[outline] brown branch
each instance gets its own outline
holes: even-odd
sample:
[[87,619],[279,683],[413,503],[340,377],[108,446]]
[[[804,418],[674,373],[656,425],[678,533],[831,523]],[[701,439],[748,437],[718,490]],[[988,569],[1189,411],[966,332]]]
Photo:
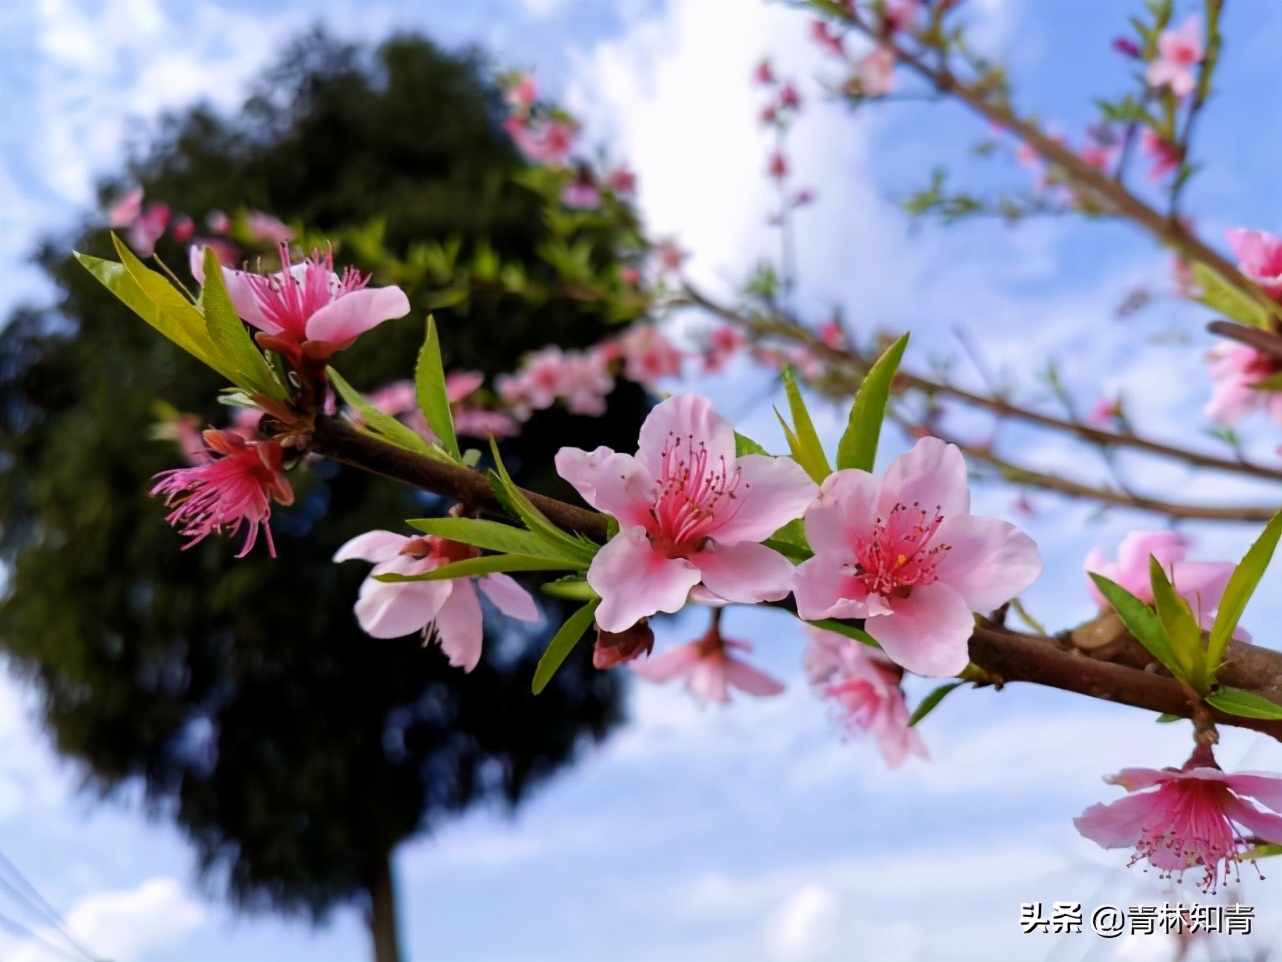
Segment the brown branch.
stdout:
[[1282,360],[1282,337],[1272,332],[1222,320],[1215,320],[1207,325],[1209,331],[1229,339],[1251,346],[1259,352],[1275,359]]
[[[983,670],[987,682],[1004,684],[1021,680],[1158,712],[1188,717],[1193,713],[1177,680],[1156,672],[1146,652],[1105,615],[1076,632],[1055,637],[1020,634],[988,621],[978,625],[970,641],[971,660]],[[309,450],[462,502],[469,506],[503,514],[484,475],[477,471],[394,447],[337,418],[318,417]],[[1249,690],[1282,705],[1282,653],[1234,642],[1219,677],[1222,684]],[[552,522],[563,529],[602,541],[607,537],[606,516],[527,491],[531,499]],[[1282,741],[1282,723],[1214,713],[1217,722],[1260,731]]]

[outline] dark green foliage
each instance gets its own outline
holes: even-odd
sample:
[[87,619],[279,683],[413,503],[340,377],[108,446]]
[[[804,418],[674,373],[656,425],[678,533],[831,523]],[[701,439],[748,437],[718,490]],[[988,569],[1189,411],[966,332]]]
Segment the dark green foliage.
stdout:
[[[328,560],[345,539],[444,507],[400,486],[333,464],[294,474],[297,503],[273,514],[278,560],[259,549],[237,561],[238,542],[212,538],[186,552],[147,492],[153,473],[180,464],[174,443],[149,439],[156,398],[222,426],[229,412],[215,403],[219,379],[131,315],[66,255],[73,248],[110,258],[106,232],[87,229],[72,241],[46,244],[38,259],[61,292],[55,308],[20,311],[0,333],[0,558],[13,566],[0,613],[0,643],[17,670],[37,685],[57,749],[85,763],[92,785],[105,793],[140,775],[156,812],[174,818],[195,843],[203,868],[225,874],[237,905],[322,915],[364,891],[389,851],[445,815],[487,798],[514,803],[537,781],[569,760],[582,736],[601,737],[618,719],[616,677],[590,668],[590,645],[582,645],[540,697],[529,694],[538,655],[574,603],[546,602],[547,620],[537,630],[493,619],[482,665],[466,676],[416,638],[379,641],[362,634],[351,611],[366,565]],[[519,161],[498,127],[503,111],[497,92],[482,79],[477,57],[449,58],[421,39],[398,38],[371,54],[316,35],[297,44],[236,119],[223,120],[200,108],[165,120],[131,171],[148,195],[202,220],[211,209],[258,208],[322,231],[352,230],[385,213],[387,248],[401,257],[412,242],[462,235],[465,250],[481,236],[532,274],[551,275],[534,257],[545,224],[538,196],[508,182]],[[436,311],[447,366],[511,371],[522,351],[547,344],[586,345],[601,338],[602,323],[583,302],[549,300],[532,309],[511,294],[472,297],[466,314]],[[622,383],[603,419],[544,412],[504,452],[519,483],[564,495],[550,472],[552,453],[564,444],[632,449],[647,402],[638,388]],[[384,325],[334,361],[354,385],[367,391],[411,373],[424,330],[421,298],[411,317]],[[186,252],[166,238],[158,253],[185,278]]]

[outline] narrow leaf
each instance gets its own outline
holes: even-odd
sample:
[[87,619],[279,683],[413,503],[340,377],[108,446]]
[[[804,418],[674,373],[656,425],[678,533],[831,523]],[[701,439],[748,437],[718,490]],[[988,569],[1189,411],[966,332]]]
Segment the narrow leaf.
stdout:
[[946,696],[966,682],[963,681],[954,681],[935,688],[923,699],[911,715],[908,721],[908,727],[914,727],[939,705]]
[[427,332],[425,342],[419,353],[415,374],[415,382],[418,404],[431,430],[441,441],[446,451],[457,461],[462,461],[448,398],[439,340],[433,317],[429,316],[427,322]]
[[1207,689],[1206,658],[1202,643],[1202,631],[1184,599],[1177,594],[1161,565],[1155,557],[1150,556],[1150,581],[1155,600],[1156,613],[1174,657],[1180,666],[1181,676],[1185,678],[1201,693]]
[[837,619],[823,619],[816,621],[807,622],[815,627],[837,633],[853,639],[871,647],[880,649],[880,644],[862,628]]
[[1240,620],[1248,602],[1258,585],[1273,556],[1282,532],[1282,513],[1278,513],[1266,526],[1264,530],[1248,551],[1230,577],[1220,602],[1210,634],[1207,655],[1208,675],[1212,677],[1223,662],[1230,639]]
[[536,667],[532,684],[532,692],[537,695],[541,693],[592,623],[600,599],[589,602],[569,617],[552,639]]
[[889,399],[891,386],[908,343],[909,335],[905,334],[890,346],[873,365],[861,384],[851,410],[847,427],[839,443],[836,460],[838,469],[855,469],[873,472],[881,429]]
[[1162,713],[1156,718],[1156,722],[1166,724],[1185,720],[1182,716],[1166,713]]
[[788,401],[797,440],[804,454],[805,460],[797,459],[817,483],[822,483],[832,470],[803,399],[791,368],[786,368],[783,375],[785,390]]
[[580,552],[570,553],[561,541],[550,541],[537,532],[490,520],[467,518],[423,518],[408,520],[408,524],[422,532],[487,550],[583,564]]
[[565,599],[586,602],[599,598],[597,594],[585,580],[570,578],[546,583],[541,586],[541,590],[548,595]]
[[575,562],[561,561],[544,558],[509,554],[495,554],[453,562],[425,572],[410,575],[391,573],[375,575],[375,580],[391,583],[449,580],[454,578],[480,576],[496,572],[581,570],[581,566]]
[[232,382],[249,391],[283,400],[287,395],[286,389],[276,378],[262,353],[257,347],[238,314],[225,288],[221,265],[212,247],[206,247],[204,253],[205,283],[201,294],[200,305],[206,329],[213,344],[222,358],[237,373]]
[[736,457],[743,457],[751,454],[768,455],[768,452],[759,444],[755,441],[735,431],[736,453]]
[[1178,677],[1184,677],[1156,614],[1153,610],[1121,586],[1101,575],[1091,572],[1090,576],[1101,592],[1113,607],[1131,634],[1162,664]]
[[594,557],[597,549],[595,545],[575,537],[557,527],[538,509],[512,480],[501,458],[495,440],[491,438],[491,450],[496,466],[496,471],[491,473],[491,487],[500,503],[507,511],[520,519],[526,526],[549,542],[564,546],[568,555],[590,563]]
[[1222,712],[1243,717],[1272,720],[1282,720],[1282,706],[1251,691],[1230,687],[1223,687],[1205,696],[1205,701]]
[[1270,309],[1252,297],[1226,282],[1217,272],[1203,264],[1194,262],[1192,268],[1196,285],[1202,292],[1197,301],[1232,320],[1247,326],[1264,329],[1270,329]]
[[440,460],[452,460],[444,452],[427,443],[422,437],[393,417],[375,408],[332,367],[328,367],[327,372],[330,380],[343,401],[358,412],[369,430],[379,435],[385,440],[402,448]]

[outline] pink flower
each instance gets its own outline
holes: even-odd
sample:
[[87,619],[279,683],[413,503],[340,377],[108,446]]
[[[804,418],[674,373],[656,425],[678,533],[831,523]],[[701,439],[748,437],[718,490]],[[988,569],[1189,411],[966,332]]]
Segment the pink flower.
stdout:
[[[332,253],[314,252],[310,259],[296,265],[290,265],[288,245],[280,244],[280,256],[284,271],[264,276],[223,268],[227,293],[240,317],[267,336],[265,345],[290,357],[296,367],[304,356],[318,362],[349,346],[359,335],[388,320],[407,315],[411,306],[404,292],[396,286],[368,290],[368,277],[349,267],[341,276],[333,272]],[[205,283],[200,248],[192,248],[191,272],[201,284]]]
[[894,89],[894,68],[896,60],[894,49],[884,44],[878,46],[858,62],[857,69],[863,95],[872,97],[889,95]]
[[530,124],[513,115],[503,122],[503,127],[523,154],[533,162],[553,167],[564,167],[572,149],[576,131],[571,125],[562,122],[553,121]]
[[786,108],[798,111],[801,107],[801,98],[795,86],[790,80],[783,83],[780,89],[778,103],[780,108]]
[[521,74],[504,92],[504,101],[518,113],[527,113],[537,100],[537,88],[532,78],[527,74]]
[[835,317],[822,324],[819,329],[819,337],[822,343],[834,349],[841,347],[845,340],[845,335],[839,320]]
[[887,0],[885,8],[884,23],[887,29],[893,32],[906,30],[911,26],[920,6],[920,0]]
[[1231,342],[1218,345],[1208,355],[1211,362],[1210,374],[1215,384],[1211,399],[1205,409],[1206,416],[1219,424],[1232,427],[1244,416],[1256,410],[1267,410],[1276,424],[1282,425],[1282,392],[1259,389],[1254,386],[1282,371],[1282,366],[1277,359],[1262,353],[1247,345]]
[[774,84],[775,80],[770,61],[767,59],[760,62],[754,71],[753,78],[756,83],[763,85],[769,85]]
[[768,159],[767,172],[768,176],[775,180],[783,180],[788,175],[788,164],[787,159],[783,152],[779,150],[775,150],[770,155]]
[[452,665],[470,672],[479,662],[483,643],[482,614],[477,588],[505,615],[525,621],[536,621],[540,615],[531,596],[508,575],[500,573],[435,581],[388,583],[375,580],[376,575],[393,573],[405,575],[420,574],[453,562],[478,556],[480,552],[473,547],[435,537],[409,537],[377,529],[348,541],[333,555],[335,563],[358,558],[376,564],[361,588],[355,611],[363,631],[375,638],[394,638],[420,631],[427,637],[433,632]]
[[607,184],[614,193],[619,196],[631,196],[635,194],[637,185],[637,179],[635,173],[625,165],[621,165],[609,171],[606,178]]
[[193,220],[188,215],[181,215],[173,221],[171,232],[175,240],[180,243],[184,243],[191,239],[195,232],[196,226]]
[[832,31],[827,22],[823,20],[812,20],[810,26],[810,39],[826,52],[834,56],[844,59],[846,55],[841,37]]
[[[1117,562],[1109,561],[1099,549],[1093,549],[1085,559],[1084,568],[1087,573],[1093,572],[1107,577],[1147,604],[1153,604],[1154,598],[1151,585],[1150,556],[1157,559],[1179,595],[1185,599],[1202,628],[1209,629],[1234,566],[1232,562],[1201,562],[1185,560],[1189,545],[1186,539],[1174,532],[1151,532],[1133,531],[1120,543]],[[1108,602],[1088,576],[1088,590],[1092,598],[1101,609],[1109,608]]]
[[805,530],[815,556],[797,568],[794,591],[799,615],[806,620],[849,617],[866,619],[866,628],[895,663],[920,675],[937,676],[957,675],[968,663],[968,642],[974,626],[972,611],[996,608],[1027,588],[1042,570],[1037,548],[1030,538],[1005,521],[970,515],[965,462],[957,447],[928,436],[894,461],[881,482],[862,470],[840,470],[826,479],[814,504],[805,512]]
[[580,352],[564,352],[558,347],[550,346],[526,357],[518,374],[500,376],[495,384],[501,398],[512,408],[518,419],[525,420],[530,411],[548,408],[560,397],[565,399],[567,407],[572,413],[594,416],[602,415],[606,408],[606,398],[614,388],[614,379],[607,370],[608,358],[602,351]]
[[144,194],[143,188],[139,187],[125,194],[107,209],[108,226],[112,228],[125,228],[133,224],[138,218],[141,212],[141,205]]
[[804,188],[796,193],[793,198],[792,203],[794,207],[799,207],[807,205],[814,201],[815,195],[813,191],[808,188]]
[[1254,231],[1234,228],[1226,231],[1226,240],[1238,259],[1239,267],[1246,276],[1272,297],[1282,299],[1282,238],[1266,231]]
[[207,216],[206,223],[210,231],[217,234],[226,234],[230,230],[231,222],[227,214],[220,210],[213,210]]
[[1179,147],[1159,135],[1146,126],[1141,132],[1140,143],[1141,152],[1153,160],[1149,176],[1151,181],[1156,182],[1179,168],[1183,160],[1183,154]]
[[597,207],[600,202],[600,192],[590,169],[585,165],[579,165],[575,177],[567,184],[562,193],[562,202],[568,207],[588,209]]
[[662,684],[678,677],[684,677],[686,688],[700,700],[723,704],[729,702],[729,688],[733,687],[754,696],[772,696],[784,691],[783,684],[760,670],[730,654],[730,649],[752,651],[750,643],[722,638],[716,623],[701,639],[671,650],[661,655],[632,663],[632,671],[649,681]]
[[1088,139],[1079,152],[1079,156],[1089,165],[1105,173],[1109,173],[1119,150],[1119,145],[1114,143],[1103,143],[1093,137]]
[[643,424],[636,457],[601,447],[592,452],[563,447],[555,457],[556,469],[592,506],[617,518],[621,531],[597,553],[586,578],[602,600],[596,616],[599,627],[616,633],[659,611],[674,612],[684,606],[691,589],[701,584],[713,595],[726,601],[748,603],[781,599],[788,593],[793,567],[782,555],[758,543],[801,513],[813,498],[815,485],[794,461],[759,455],[736,458],[734,430],[703,397],[688,395],[667,399],[653,409]]
[[1112,424],[1121,417],[1121,403],[1120,398],[1101,396],[1097,401],[1087,416],[1088,423],[1102,427],[1106,427]]
[[664,274],[676,274],[680,272],[685,261],[689,256],[687,252],[681,249],[673,241],[662,241],[655,247],[660,272]]
[[642,276],[640,270],[634,266],[625,266],[620,268],[619,274],[620,280],[623,284],[630,286],[635,286],[639,284]]
[[745,344],[745,339],[736,327],[729,325],[723,325],[714,329],[710,334],[703,358],[703,372],[713,373],[721,370]]
[[1158,39],[1159,57],[1146,69],[1145,78],[1150,87],[1168,86],[1176,96],[1182,98],[1192,93],[1196,85],[1196,77],[1192,68],[1204,59],[1200,25],[1196,16],[1191,16],[1177,29],[1163,30]]
[[263,212],[255,210],[249,213],[246,222],[246,230],[250,237],[255,241],[280,245],[291,241],[295,236],[295,232],[277,218]]
[[1265,842],[1282,843],[1282,816],[1265,811],[1245,800],[1250,797],[1270,809],[1282,812],[1282,775],[1249,772],[1226,774],[1211,760],[1209,765],[1176,770],[1126,769],[1104,781],[1124,787],[1130,794],[1110,804],[1094,804],[1074,821],[1079,833],[1105,848],[1136,848],[1130,864],[1146,860],[1161,872],[1161,878],[1180,877],[1190,868],[1203,868],[1202,889],[1214,892],[1221,880],[1228,882],[1230,866],[1238,863],[1243,852],[1253,844],[1248,835]]
[[152,496],[167,495],[166,506],[174,509],[165,520],[191,539],[184,548],[195,545],[211,534],[229,527],[234,536],[243,524],[248,525],[244,544],[237,557],[244,557],[254,547],[260,525],[265,530],[270,556],[276,557],[269,524],[271,499],[288,506],[295,496],[283,472],[284,453],[280,444],[273,441],[252,442],[233,432],[209,430],[202,435],[209,451],[221,455],[218,459],[207,453],[203,462],[192,467],[164,471],[155,476],[159,481],[151,491]]
[[823,696],[833,700],[845,729],[851,732],[872,733],[876,738],[884,759],[889,767],[898,767],[910,753],[926,759],[927,753],[917,729],[908,727],[909,713],[900,685],[901,671],[878,650],[836,633],[806,626],[809,641],[803,661],[808,681]]
[[163,235],[170,218],[170,208],[164,204],[150,204],[143,214],[132,222],[127,231],[127,241],[141,259],[149,257],[154,251],[156,241]]
[[763,108],[759,116],[759,122],[764,126],[768,126],[774,124],[778,119],[778,110],[776,106],[772,104]]
[[638,323],[631,326],[616,342],[625,363],[624,373],[627,378],[653,391],[661,378],[680,376],[684,354],[672,344],[658,327],[652,324]]

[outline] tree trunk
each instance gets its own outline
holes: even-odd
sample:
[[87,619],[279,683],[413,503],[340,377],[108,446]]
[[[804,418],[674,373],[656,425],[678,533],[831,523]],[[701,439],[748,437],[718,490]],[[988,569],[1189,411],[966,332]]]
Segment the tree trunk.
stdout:
[[392,873],[390,852],[380,860],[369,882],[370,907],[367,919],[372,939],[374,962],[401,962],[402,957],[400,949],[395,900],[395,889]]

